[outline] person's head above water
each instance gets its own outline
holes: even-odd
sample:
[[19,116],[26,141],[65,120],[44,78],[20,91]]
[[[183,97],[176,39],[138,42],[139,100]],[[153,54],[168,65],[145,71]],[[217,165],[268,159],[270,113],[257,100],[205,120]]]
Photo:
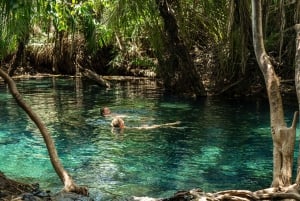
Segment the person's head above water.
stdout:
[[125,126],[124,120],[122,118],[118,117],[117,117],[113,119],[111,123],[111,126],[115,128],[118,128],[123,129]]
[[101,116],[106,116],[111,114],[111,112],[109,108],[107,107],[103,107],[102,109],[101,107],[100,113],[101,111]]

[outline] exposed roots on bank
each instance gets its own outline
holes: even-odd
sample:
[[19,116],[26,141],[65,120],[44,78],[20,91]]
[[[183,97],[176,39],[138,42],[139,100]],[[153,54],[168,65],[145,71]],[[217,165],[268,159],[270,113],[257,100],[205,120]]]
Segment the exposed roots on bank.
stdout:
[[231,190],[221,191],[213,193],[206,193],[200,189],[194,189],[187,191],[179,191],[175,193],[173,197],[167,198],[162,198],[156,199],[158,198],[140,197],[133,197],[133,201],[251,201],[274,200],[279,200],[288,199],[293,200],[300,201],[300,191],[299,187],[295,184],[288,187],[280,188],[271,188],[260,190],[254,192],[247,190]]

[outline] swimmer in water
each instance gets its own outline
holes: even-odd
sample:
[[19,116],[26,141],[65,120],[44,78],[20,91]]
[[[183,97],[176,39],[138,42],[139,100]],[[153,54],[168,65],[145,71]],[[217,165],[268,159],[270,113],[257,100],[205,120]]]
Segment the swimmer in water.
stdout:
[[126,115],[122,115],[114,113],[112,113],[110,109],[108,107],[104,107],[100,109],[100,113],[102,117],[122,117],[122,118],[126,117]]
[[117,117],[113,119],[111,123],[111,125],[113,128],[117,128],[124,129],[125,128],[125,124],[123,119],[119,117]]
[[111,115],[111,112],[109,108],[108,107],[104,107],[100,109],[101,116],[103,116],[103,117]]
[[[124,115],[119,115],[111,112],[111,111],[108,107],[104,107],[100,109],[101,116],[105,117],[109,117],[113,118],[111,122],[111,123],[112,128],[117,128],[121,130],[123,130],[125,127],[125,123],[123,119],[123,118],[128,116]],[[142,125],[138,127],[126,127],[126,128],[142,130],[142,129],[145,130],[158,128],[167,127],[172,127],[180,124],[181,123],[180,121],[176,121],[176,122],[162,124],[146,125]]]
[[[161,124],[147,125],[143,125],[139,127],[127,127],[133,129],[138,129],[140,130],[145,129],[145,130],[158,128],[167,127],[172,127],[181,123],[180,121],[176,121],[176,122]],[[123,119],[121,117],[117,117],[113,119],[111,123],[111,126],[114,128],[124,129],[125,128],[125,124]]]

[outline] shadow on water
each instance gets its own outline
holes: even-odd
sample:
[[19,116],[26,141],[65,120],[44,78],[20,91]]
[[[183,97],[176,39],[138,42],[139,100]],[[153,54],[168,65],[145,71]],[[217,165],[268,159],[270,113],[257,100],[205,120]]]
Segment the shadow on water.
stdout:
[[[200,187],[206,191],[210,191],[230,189],[245,189],[254,190],[270,186],[272,174],[272,142],[269,129],[269,110],[267,101],[258,99],[239,99],[205,98],[198,100],[183,99],[165,94],[155,81],[148,80],[116,81],[113,89],[106,89],[100,88],[92,83],[83,82],[79,79],[72,79],[48,78],[46,79],[31,79],[19,81],[18,86],[25,99],[42,118],[55,139],[59,154],[65,166],[79,184],[88,185],[92,195],[97,200],[106,200],[134,195],[139,196],[168,197],[178,190]],[[16,104],[8,93],[3,83],[0,87],[0,160],[0,170],[14,178],[40,183],[42,187],[55,191],[62,187],[52,168],[42,139],[37,129],[28,119],[24,113]],[[111,119],[100,117],[100,109],[104,106],[109,106],[113,112],[126,115],[125,120],[127,127],[123,133],[117,133],[111,132],[110,123]],[[181,124],[174,128],[161,128],[149,130],[139,130],[130,128],[145,124],[152,125],[181,120]],[[286,111],[289,123],[297,104],[287,103]]]

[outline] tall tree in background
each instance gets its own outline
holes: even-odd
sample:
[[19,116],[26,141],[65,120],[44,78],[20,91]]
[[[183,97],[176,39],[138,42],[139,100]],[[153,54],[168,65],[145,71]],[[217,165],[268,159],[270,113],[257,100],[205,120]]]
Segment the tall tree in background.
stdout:
[[296,125],[298,117],[298,112],[295,113],[292,126],[288,128],[284,120],[284,114],[282,100],[279,87],[280,81],[276,74],[273,66],[268,55],[265,50],[264,43],[262,25],[262,11],[261,0],[252,0],[252,20],[253,38],[254,50],[256,55],[257,61],[262,72],[264,77],[269,101],[270,109],[271,130],[273,142],[273,178],[272,187],[289,186],[291,183],[293,161],[295,140],[296,134]]
[[11,77],[15,72],[18,67],[23,65],[25,62],[24,63],[24,58],[25,46],[28,44],[30,31],[31,21],[31,17],[33,13],[33,9],[31,8],[36,4],[32,1],[23,1],[22,4],[16,6],[22,6],[23,8],[24,9],[19,9],[18,8],[19,12],[13,13],[9,16],[15,19],[10,21],[15,24],[13,25],[16,29],[21,26],[22,30],[17,33],[16,36],[17,47],[17,51],[14,56],[13,61],[8,70],[8,73]]
[[[297,96],[298,102],[298,106],[300,110],[300,24],[296,24],[295,26],[296,36],[296,47],[295,64],[295,83]],[[300,156],[299,154],[297,163],[298,161],[297,173],[296,182],[299,187],[300,187]],[[299,19],[294,20],[299,23],[300,21]],[[300,10],[300,7],[299,8]]]
[[[223,38],[222,45],[219,45],[220,49],[218,50],[220,57],[221,55],[220,62],[221,67],[220,71],[221,77],[225,76],[229,79],[245,79],[246,76],[249,76],[249,72],[253,71],[253,69],[249,69],[248,62],[252,52],[252,48],[251,23],[251,11],[250,7],[251,5],[249,1],[231,0],[228,6],[228,13],[226,13],[227,19],[227,24],[226,22],[227,30],[227,35]],[[228,48],[227,52],[223,50],[224,46]],[[223,54],[228,54],[228,57]]]
[[160,13],[164,23],[164,28],[166,41],[165,54],[162,56],[166,56],[161,59],[160,72],[162,79],[163,77],[164,83],[168,89],[172,89],[180,93],[191,93],[197,96],[201,96],[205,95],[205,90],[203,85],[201,81],[201,77],[196,70],[193,62],[189,53],[189,50],[186,45],[184,39],[180,36],[179,27],[174,11],[171,7],[168,0],[156,0]]

